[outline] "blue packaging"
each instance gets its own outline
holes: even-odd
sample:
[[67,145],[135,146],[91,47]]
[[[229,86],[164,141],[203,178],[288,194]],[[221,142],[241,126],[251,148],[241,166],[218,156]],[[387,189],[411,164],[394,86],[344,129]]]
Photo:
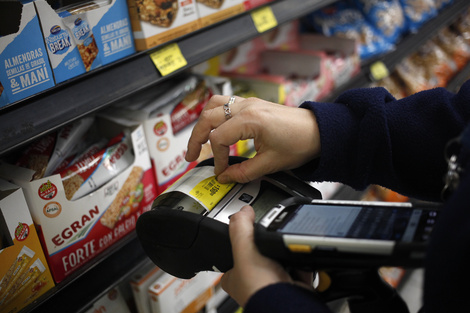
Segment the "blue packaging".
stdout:
[[136,52],[126,1],[124,0],[83,1],[72,7],[66,7],[55,9],[51,6],[52,0],[35,0],[35,6],[40,19],[41,25],[56,83],[59,83],[88,72],[132,54]]
[[48,59],[47,52],[43,40],[38,18],[32,3],[21,4],[17,1],[8,1],[4,2],[0,2],[0,17],[1,21],[7,23],[1,25],[2,31],[0,38],[0,108],[30,96],[54,86],[54,82],[52,70]]

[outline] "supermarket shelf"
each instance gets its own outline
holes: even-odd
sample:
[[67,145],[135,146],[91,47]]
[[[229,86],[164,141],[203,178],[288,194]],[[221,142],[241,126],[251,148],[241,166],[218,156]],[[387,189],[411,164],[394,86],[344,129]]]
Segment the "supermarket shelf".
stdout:
[[462,84],[470,78],[470,62],[468,62],[466,66],[455,75],[447,85],[447,89],[452,92],[457,92],[460,88]]
[[[162,78],[148,55],[161,47],[138,53],[134,55],[66,82],[32,97],[17,102],[0,110],[0,154],[5,154],[30,141],[62,126],[72,121],[94,112],[151,86],[156,86],[181,72],[210,58],[220,54],[259,34],[255,27],[251,16],[248,12],[190,34],[173,41],[177,43],[188,64],[183,68]],[[272,2],[270,6],[279,24],[298,18],[309,12],[320,8],[336,0],[285,0]]]
[[330,101],[342,92],[354,88],[367,87],[373,80],[371,76],[371,65],[378,61],[382,62],[391,73],[399,63],[406,57],[417,50],[421,46],[437,34],[440,29],[449,25],[464,12],[464,10],[470,7],[470,1],[466,0],[455,0],[453,4],[440,12],[438,16],[430,20],[421,27],[417,33],[410,34],[403,38],[397,45],[395,50],[387,54],[367,61],[362,64],[360,73],[350,81],[339,88],[335,92],[327,101]]
[[112,247],[101,254],[96,258],[81,269],[76,273],[68,277],[37,300],[22,310],[20,313],[35,312],[72,312],[77,313],[85,311],[112,288],[123,282],[138,269],[151,262],[142,249],[134,231]]

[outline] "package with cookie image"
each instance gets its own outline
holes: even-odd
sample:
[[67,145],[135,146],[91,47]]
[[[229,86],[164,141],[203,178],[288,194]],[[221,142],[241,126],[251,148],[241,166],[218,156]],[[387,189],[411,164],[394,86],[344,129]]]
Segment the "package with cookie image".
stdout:
[[200,19],[201,27],[205,27],[210,25],[227,19],[242,13],[258,5],[253,4],[249,1],[241,0],[197,0],[196,2],[198,13]]
[[83,146],[81,140],[91,143],[75,155],[67,167],[38,179],[31,179],[36,171],[0,162],[0,175],[14,181],[23,187],[30,206],[31,214],[45,247],[47,261],[50,266],[55,282],[60,282],[70,275],[80,270],[97,256],[134,230],[137,219],[142,213],[151,209],[151,205],[157,194],[155,177],[150,158],[143,127],[139,124],[131,127],[110,121],[97,116],[94,121],[94,125],[83,139],[75,141],[75,146]]
[[98,47],[94,36],[87,18],[87,11],[93,9],[94,5],[92,6],[86,6],[82,8],[69,8],[63,11],[59,14],[62,18],[64,23],[73,35],[72,37],[76,44],[87,73],[92,68],[93,62],[95,68],[101,65]]
[[53,68],[56,83],[62,82],[74,77],[81,75],[134,53],[135,49],[130,20],[126,0],[75,0],[71,1],[51,0],[35,0],[34,4],[39,15],[43,36],[46,43],[47,52]]
[[182,36],[195,31],[200,28],[195,1],[179,0],[127,0],[132,26],[135,41],[136,49],[140,51],[155,47]]

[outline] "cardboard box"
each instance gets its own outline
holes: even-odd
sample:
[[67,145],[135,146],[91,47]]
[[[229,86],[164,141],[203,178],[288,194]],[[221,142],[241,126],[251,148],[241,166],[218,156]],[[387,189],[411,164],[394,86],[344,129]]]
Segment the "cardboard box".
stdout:
[[[170,82],[171,86],[165,94],[156,94],[159,90],[150,90],[143,100],[135,99],[103,112],[102,116],[106,118],[130,125],[142,122],[157,183],[157,190],[159,194],[165,190],[185,173],[196,166],[198,162],[211,156],[211,150],[208,144],[204,145],[199,161],[187,162],[185,158],[188,142],[197,119],[200,113],[212,94],[232,95],[232,90],[229,82],[226,78],[208,77],[202,77],[195,75],[191,75],[180,80],[174,80]],[[231,155],[236,155],[237,151],[244,151],[245,147],[231,146]],[[178,94],[184,95],[184,98],[172,97]],[[189,94],[182,92],[192,90]]]
[[46,44],[49,57],[53,70],[56,84],[135,53],[135,49],[129,15],[125,0],[105,0],[87,3],[81,3],[81,7],[66,7],[55,10],[50,6],[55,0],[35,0],[35,4],[41,24],[44,40]]
[[196,0],[196,5],[201,27],[205,27],[216,23],[222,21],[231,17],[242,13],[246,11],[245,4],[245,0]]
[[33,3],[22,4],[18,1],[2,1],[0,4],[0,107],[7,105],[52,87],[55,85],[51,68],[43,40],[38,18]]
[[163,271],[158,267],[152,263],[143,268],[133,275],[131,279],[130,283],[132,290],[138,313],[151,313],[150,300],[148,290],[151,285],[159,276],[163,274]]
[[113,288],[106,293],[106,294],[96,301],[90,309],[84,313],[101,313],[105,312],[122,313],[132,313],[128,306],[124,297],[121,292],[119,288]]
[[333,85],[329,61],[325,53],[299,50],[295,51],[267,50],[262,53],[260,60],[264,72],[253,75],[226,74],[234,84],[247,85],[258,97],[268,101],[296,107],[300,105],[303,101],[317,101],[331,92]]
[[359,45],[355,40],[346,38],[336,37],[329,37],[319,34],[313,34],[305,33],[300,35],[299,40],[299,46],[301,50],[314,51],[323,51],[330,60],[331,73],[335,88],[344,84],[360,72],[360,68]]
[[220,280],[222,274],[213,272],[201,272],[191,279],[179,279],[167,273],[163,273],[150,287],[148,291],[150,296],[150,300],[152,313],[196,313],[200,311],[211,298],[214,294],[214,287]]
[[[141,125],[129,131],[130,145],[125,144],[125,149],[132,149],[134,156],[128,167],[91,193],[76,200],[67,200],[66,190],[60,174],[54,175],[31,181],[34,171],[6,164],[0,162],[0,177],[7,177],[19,185],[23,187],[31,214],[36,225],[52,272],[56,282],[60,282],[66,277],[77,270],[126,235],[135,229],[137,218],[144,212],[151,209],[152,202],[156,196],[155,180],[145,139],[144,131]],[[98,125],[104,134],[109,138],[118,133],[123,127],[101,119]],[[109,164],[102,165],[113,168],[120,158],[118,152]]]
[[[199,29],[200,25],[196,8],[195,0],[177,0],[164,2],[148,0],[127,0],[135,41],[136,49],[140,51],[148,49],[195,31]],[[162,6],[166,5],[169,6],[163,9],[157,6],[160,2]]]
[[30,213],[22,190],[17,186],[0,179],[0,285],[0,312],[17,312],[38,298],[54,286],[53,280]]

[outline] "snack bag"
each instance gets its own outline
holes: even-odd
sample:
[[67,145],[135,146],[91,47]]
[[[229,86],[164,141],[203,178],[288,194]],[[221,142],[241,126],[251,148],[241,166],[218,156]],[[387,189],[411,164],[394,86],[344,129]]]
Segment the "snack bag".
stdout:
[[372,25],[381,33],[385,40],[392,44],[396,44],[400,38],[404,30],[405,24],[405,19],[402,7],[401,6],[399,0],[383,0],[379,1],[373,0],[354,0],[354,3],[359,10],[363,13],[367,21]]
[[425,68],[425,77],[430,81],[435,83],[433,87],[445,87],[451,78],[457,71],[457,67],[453,60],[437,45],[431,40],[430,40],[419,48],[417,52],[411,55],[413,62]]
[[457,70],[461,70],[467,63],[470,59],[470,44],[464,40],[463,36],[453,31],[448,27],[447,27],[440,30],[437,35],[433,39],[434,43],[435,43],[453,60],[457,67]]
[[418,31],[419,28],[426,22],[437,15],[436,5],[433,0],[400,0],[403,10],[405,16],[406,24],[406,30],[413,33]]
[[395,71],[397,75],[404,83],[404,88],[407,96],[411,95],[417,92],[433,88],[437,85],[437,81],[432,81],[428,80],[425,67],[421,65],[414,62],[414,55],[410,55],[404,59],[396,66]]
[[357,41],[359,45],[359,54],[362,59],[367,59],[371,57],[379,55],[391,50],[395,47],[385,40],[378,31],[367,22],[361,12],[356,8],[350,5],[346,2],[339,1],[318,11],[316,11],[306,16],[303,20],[307,25],[312,25],[315,30],[322,33],[327,36],[335,36],[353,39]]
[[455,1],[453,0],[434,0],[436,7],[437,10],[441,10],[450,5]]

